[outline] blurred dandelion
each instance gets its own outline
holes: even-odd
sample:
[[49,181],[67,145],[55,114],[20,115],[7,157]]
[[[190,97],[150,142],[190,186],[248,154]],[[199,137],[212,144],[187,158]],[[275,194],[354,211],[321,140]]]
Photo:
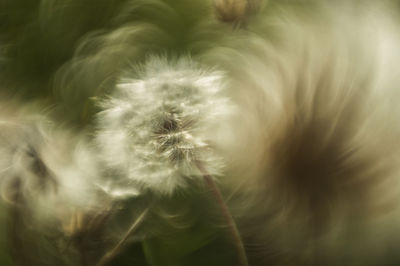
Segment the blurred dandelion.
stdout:
[[14,252],[19,258],[20,263],[32,262],[32,258],[24,258],[24,252],[31,253],[29,250],[23,251],[22,246],[27,240],[23,232],[29,228],[35,228],[35,230],[44,230],[46,235],[56,234],[60,231],[66,239],[76,236],[78,230],[82,233],[83,226],[91,230],[84,221],[78,226],[72,226],[71,222],[77,214],[83,215],[94,212],[101,213],[105,202],[100,203],[94,183],[98,175],[97,166],[90,151],[78,136],[72,136],[53,127],[48,118],[30,110],[19,109],[5,104],[1,104],[2,111],[0,119],[0,151],[1,155],[0,164],[1,171],[0,178],[1,195],[4,201],[8,203],[13,221],[14,232],[12,238]]
[[[238,220],[244,224],[241,231],[261,254],[259,260],[263,266],[282,260],[284,264],[291,260],[297,264],[297,260],[304,260],[309,265],[343,265],[341,259],[348,253],[352,262],[344,265],[362,265],[371,258],[384,261],[387,237],[399,240],[398,230],[387,230],[388,226],[397,229],[399,210],[399,132],[398,123],[390,122],[399,120],[398,106],[389,103],[391,97],[397,98],[399,77],[394,58],[398,58],[398,23],[391,20],[386,12],[366,5],[358,9],[356,18],[352,12],[345,12],[338,6],[327,5],[324,17],[295,17],[302,12],[285,10],[283,15],[277,15],[272,24],[267,19],[253,34],[249,32],[241,50],[233,53],[219,50],[216,56],[222,62],[221,57],[227,56],[227,66],[231,71],[233,96],[241,111],[231,126],[235,136],[232,142],[226,145],[232,160],[228,184],[239,188],[235,208]],[[259,36],[268,29],[277,33],[277,39],[273,41]],[[284,255],[274,258],[264,250]],[[378,33],[371,33],[373,28],[383,29]],[[242,127],[237,127],[237,120],[243,121]],[[379,243],[376,235],[380,235],[384,243]]]
[[247,265],[246,254],[234,221],[213,179],[221,172],[221,160],[216,154],[207,137],[207,133],[218,123],[223,122],[224,116],[228,115],[232,109],[227,98],[223,96],[224,81],[222,73],[215,71],[207,71],[201,68],[189,58],[185,58],[169,61],[165,58],[153,57],[138,71],[138,79],[128,78],[122,79],[118,85],[118,89],[113,97],[101,104],[105,110],[100,113],[98,118],[99,126],[97,141],[105,161],[111,167],[115,167],[123,171],[122,177],[128,179],[128,183],[132,182],[134,190],[138,186],[153,193],[161,195],[171,195],[177,190],[186,187],[188,178],[204,180],[215,197],[235,243],[241,265]]
[[122,178],[132,185],[133,192],[139,187],[144,190],[148,189],[157,194],[170,195],[175,191],[186,186],[186,179],[203,177],[202,173],[195,164],[200,161],[204,164],[205,169],[210,175],[217,176],[221,173],[222,160],[216,155],[207,139],[208,130],[212,129],[229,110],[228,100],[222,96],[222,90],[223,82],[221,73],[202,70],[188,58],[180,59],[172,63],[163,58],[153,57],[147,63],[139,72],[139,79],[128,78],[122,79],[118,85],[116,93],[109,99],[101,103],[104,110],[98,115],[99,131],[96,139],[102,153],[102,157],[109,167],[113,167],[123,172]]

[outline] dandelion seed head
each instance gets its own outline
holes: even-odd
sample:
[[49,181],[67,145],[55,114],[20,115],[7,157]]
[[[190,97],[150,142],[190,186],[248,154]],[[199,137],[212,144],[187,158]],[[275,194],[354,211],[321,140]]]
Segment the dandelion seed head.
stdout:
[[99,207],[96,198],[96,189],[93,185],[98,175],[96,162],[89,148],[82,140],[80,136],[73,136],[64,130],[56,129],[50,121],[44,116],[23,108],[10,107],[9,105],[1,104],[0,125],[0,194],[2,199],[11,206],[25,210],[25,214],[34,220],[43,222],[47,226],[49,221],[62,222],[77,209],[83,211]]
[[165,58],[153,57],[148,60],[139,73],[137,78],[122,78],[118,84],[116,91],[111,98],[102,103],[104,110],[98,115],[99,127],[97,141],[101,149],[103,157],[108,166],[117,167],[123,170],[129,181],[138,185],[142,188],[154,190],[162,194],[171,194],[176,188],[185,186],[185,178],[202,175],[194,164],[198,161],[204,162],[210,174],[216,175],[220,174],[220,159],[215,154],[210,144],[209,131],[229,112],[228,103],[222,92],[224,86],[222,73],[215,71],[208,71],[201,68],[190,59],[186,58],[169,62]]

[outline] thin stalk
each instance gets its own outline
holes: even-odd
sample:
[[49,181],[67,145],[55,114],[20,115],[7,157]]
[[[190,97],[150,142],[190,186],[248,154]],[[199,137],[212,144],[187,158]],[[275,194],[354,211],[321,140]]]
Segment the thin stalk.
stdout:
[[96,265],[98,266],[102,266],[107,265],[107,263],[111,261],[122,249],[124,245],[128,239],[136,230],[140,225],[148,213],[149,209],[150,208],[146,208],[134,222],[128,230],[123,237],[116,245],[116,246],[106,253],[99,261]]
[[234,244],[237,252],[239,263],[242,266],[248,266],[248,261],[243,242],[236,224],[228,208],[218,187],[213,180],[212,176],[207,173],[203,166],[201,162],[196,162],[196,165],[203,175],[203,177],[212,194],[216,198],[217,204],[221,211],[221,213],[225,221]]
[[20,237],[21,233],[19,228],[24,228],[23,220],[23,216],[22,212],[24,211],[25,206],[25,202],[22,196],[21,187],[21,182],[18,178],[14,184],[16,193],[10,202],[12,203],[10,209],[10,213],[12,218],[11,231],[10,229],[11,254],[13,261],[17,265],[26,265],[30,260],[26,250]]

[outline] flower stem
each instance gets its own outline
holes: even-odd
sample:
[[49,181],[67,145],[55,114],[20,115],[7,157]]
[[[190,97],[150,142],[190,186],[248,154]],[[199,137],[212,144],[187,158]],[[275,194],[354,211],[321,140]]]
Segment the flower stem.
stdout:
[[213,180],[212,176],[207,173],[203,166],[201,162],[196,162],[196,165],[201,172],[203,173],[203,177],[212,194],[215,198],[220,209],[223,217],[228,227],[229,232],[235,245],[239,261],[239,265],[244,266],[248,266],[248,262],[243,242],[240,236],[240,234],[236,224],[227,206],[219,189],[216,184]]
[[102,266],[107,265],[107,263],[111,261],[121,250],[123,246],[127,240],[136,230],[140,225],[148,213],[149,209],[150,208],[146,208],[139,216],[134,222],[125,234],[122,239],[118,242],[116,246],[106,253],[99,261],[96,265],[98,266]]

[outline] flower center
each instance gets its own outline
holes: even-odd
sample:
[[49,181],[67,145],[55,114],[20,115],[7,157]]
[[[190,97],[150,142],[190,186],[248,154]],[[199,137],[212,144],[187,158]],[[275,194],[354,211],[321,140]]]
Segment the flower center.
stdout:
[[157,141],[157,148],[159,152],[167,156],[170,161],[174,163],[179,163],[188,162],[192,161],[193,157],[193,153],[195,146],[193,142],[193,138],[189,132],[190,126],[189,119],[183,117],[177,112],[171,111],[166,113],[165,113],[160,122],[154,131]]

